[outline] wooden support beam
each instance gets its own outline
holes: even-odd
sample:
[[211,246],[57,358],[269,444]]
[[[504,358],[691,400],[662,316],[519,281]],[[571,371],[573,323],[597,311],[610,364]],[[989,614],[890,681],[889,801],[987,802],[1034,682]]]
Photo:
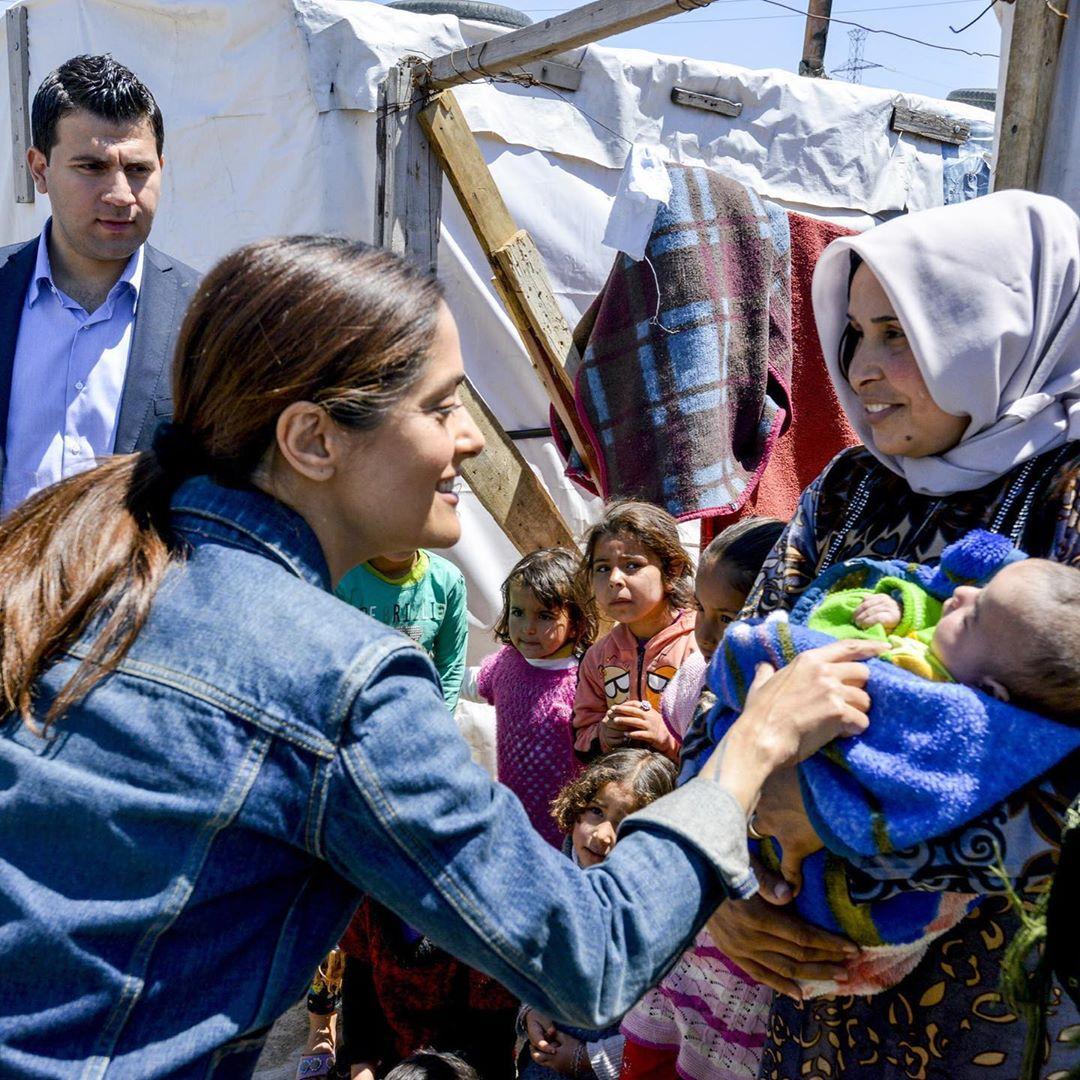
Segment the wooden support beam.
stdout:
[[461,386],[462,399],[487,442],[482,454],[465,462],[462,467],[462,475],[480,503],[497,522],[518,551],[523,555],[543,547],[562,547],[572,552],[577,551],[577,542],[551,497],[470,383]]
[[691,10],[708,7],[715,0],[596,0],[583,6],[437,58],[419,67],[418,75],[430,90],[447,89],[511,70],[535,60],[583,45]]
[[1014,5],[1011,37],[993,189],[1019,188],[1038,190],[1045,140],[1053,99],[1057,65],[1068,0],[1060,0],[1052,5],[1043,0],[1019,0]]
[[20,5],[8,8],[6,14],[6,38],[9,86],[14,195],[16,203],[34,203],[35,189],[27,158],[31,141],[30,118],[28,21],[26,7]]
[[442,173],[416,118],[421,104],[414,92],[413,67],[406,61],[392,68],[380,89],[377,123],[377,147],[379,167],[376,197],[375,234],[378,245],[401,254],[421,268],[435,273],[437,266],[441,211]]
[[[419,103],[410,66],[403,64],[391,71],[381,91],[377,136],[377,166],[376,239],[385,247],[432,271],[436,268],[441,217],[442,170],[418,121]],[[462,474],[476,498],[490,514],[517,550],[523,554],[544,546],[563,546],[575,551],[575,538],[543,485],[473,387],[467,383],[461,389],[464,404],[486,440],[486,449],[480,456],[463,463]]]
[[579,359],[570,329],[556,301],[541,258],[529,234],[517,228],[458,105],[452,94],[445,91],[420,113],[420,121],[491,266],[499,292],[523,340],[527,352],[555,410],[590,476],[595,480],[600,476],[595,454],[582,429],[576,411],[573,388],[565,366],[569,363],[576,368]]
[[820,78],[825,76],[824,63],[832,4],[832,0],[809,0],[806,25],[804,35],[803,54],[798,69],[799,75]]

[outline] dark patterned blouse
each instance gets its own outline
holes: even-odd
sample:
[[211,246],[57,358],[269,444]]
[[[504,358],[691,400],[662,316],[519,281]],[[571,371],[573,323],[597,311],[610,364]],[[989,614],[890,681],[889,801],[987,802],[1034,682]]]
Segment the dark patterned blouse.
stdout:
[[[848,867],[853,897],[870,900],[913,888],[989,894],[958,927],[934,942],[922,964],[898,986],[871,997],[820,999],[802,1005],[778,994],[774,1003],[760,1076],[774,1080],[932,1078],[1006,1080],[1018,1076],[1026,1030],[997,993],[1003,949],[1018,927],[994,867],[1001,866],[1022,895],[1031,895],[1046,884],[1056,862],[1064,810],[1080,788],[1080,759],[1075,755],[1038,784],[953,834],[910,850]],[[789,608],[812,580],[834,562],[862,556],[933,562],[945,546],[973,528],[989,528],[1008,535],[1029,554],[1080,566],[1080,443],[1073,443],[1030,461],[983,489],[940,498],[912,494],[906,483],[861,447],[842,452],[803,495],[798,512],[771,556],[750,600],[758,615]],[[1080,1021],[1072,1005],[1055,990],[1044,1077],[1062,1078],[1078,1056],[1062,1042]]]

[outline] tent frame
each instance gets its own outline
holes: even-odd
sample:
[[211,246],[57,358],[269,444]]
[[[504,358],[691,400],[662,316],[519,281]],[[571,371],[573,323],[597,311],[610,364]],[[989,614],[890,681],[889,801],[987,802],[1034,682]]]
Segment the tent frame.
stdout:
[[[518,331],[553,408],[594,483],[600,479],[597,457],[576,411],[567,365],[576,367],[579,359],[571,330],[559,308],[540,255],[530,235],[515,225],[450,88],[520,70],[525,64],[684,12],[708,7],[716,0],[597,0],[584,6],[433,59],[405,58],[391,71],[380,90],[376,224],[378,242],[428,270],[437,269],[442,177],[445,173],[492,267],[494,286]],[[575,546],[575,539],[548,493],[473,388],[466,383],[465,403],[488,437],[486,453],[464,464],[463,473],[475,495],[519,551],[526,553],[542,546]]]
[[[595,0],[573,10],[432,59],[406,58],[387,76],[380,95],[376,226],[380,243],[433,272],[437,268],[442,176],[446,175],[491,266],[495,288],[514,323],[553,408],[594,482],[599,480],[598,461],[576,411],[567,365],[577,369],[579,359],[573,336],[557,304],[539,252],[528,233],[516,227],[451,91],[454,86],[520,72],[525,64],[687,11],[707,8],[716,0]],[[1042,0],[1020,0],[1003,111],[1007,123],[995,179],[996,186],[1036,187],[1051,103],[1062,19]],[[565,546],[571,533],[545,489],[471,386],[467,386],[467,404],[475,418],[484,418],[489,436],[487,453],[467,464],[464,473],[475,494],[520,552],[557,542]],[[920,133],[951,142],[960,135],[934,131]]]

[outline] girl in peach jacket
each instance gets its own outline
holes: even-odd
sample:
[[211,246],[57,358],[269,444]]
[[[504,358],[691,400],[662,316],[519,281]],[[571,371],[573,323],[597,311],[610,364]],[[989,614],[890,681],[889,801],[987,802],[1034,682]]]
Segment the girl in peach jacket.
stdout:
[[624,500],[609,503],[600,522],[588,532],[581,571],[594,595],[599,613],[617,623],[612,631],[594,644],[582,659],[574,707],[575,750],[586,758],[627,745],[656,749],[677,761],[680,741],[661,716],[660,701],[663,691],[685,659],[697,650],[694,635],[695,618],[691,559],[680,543],[676,520],[664,510],[646,503]]

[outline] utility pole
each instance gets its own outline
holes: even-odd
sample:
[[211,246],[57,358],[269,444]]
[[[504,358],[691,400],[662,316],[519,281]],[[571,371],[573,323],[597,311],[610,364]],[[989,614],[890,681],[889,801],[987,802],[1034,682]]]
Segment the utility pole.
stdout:
[[803,50],[803,57],[799,64],[799,75],[820,78],[825,77],[824,61],[832,3],[832,0],[809,0]]

